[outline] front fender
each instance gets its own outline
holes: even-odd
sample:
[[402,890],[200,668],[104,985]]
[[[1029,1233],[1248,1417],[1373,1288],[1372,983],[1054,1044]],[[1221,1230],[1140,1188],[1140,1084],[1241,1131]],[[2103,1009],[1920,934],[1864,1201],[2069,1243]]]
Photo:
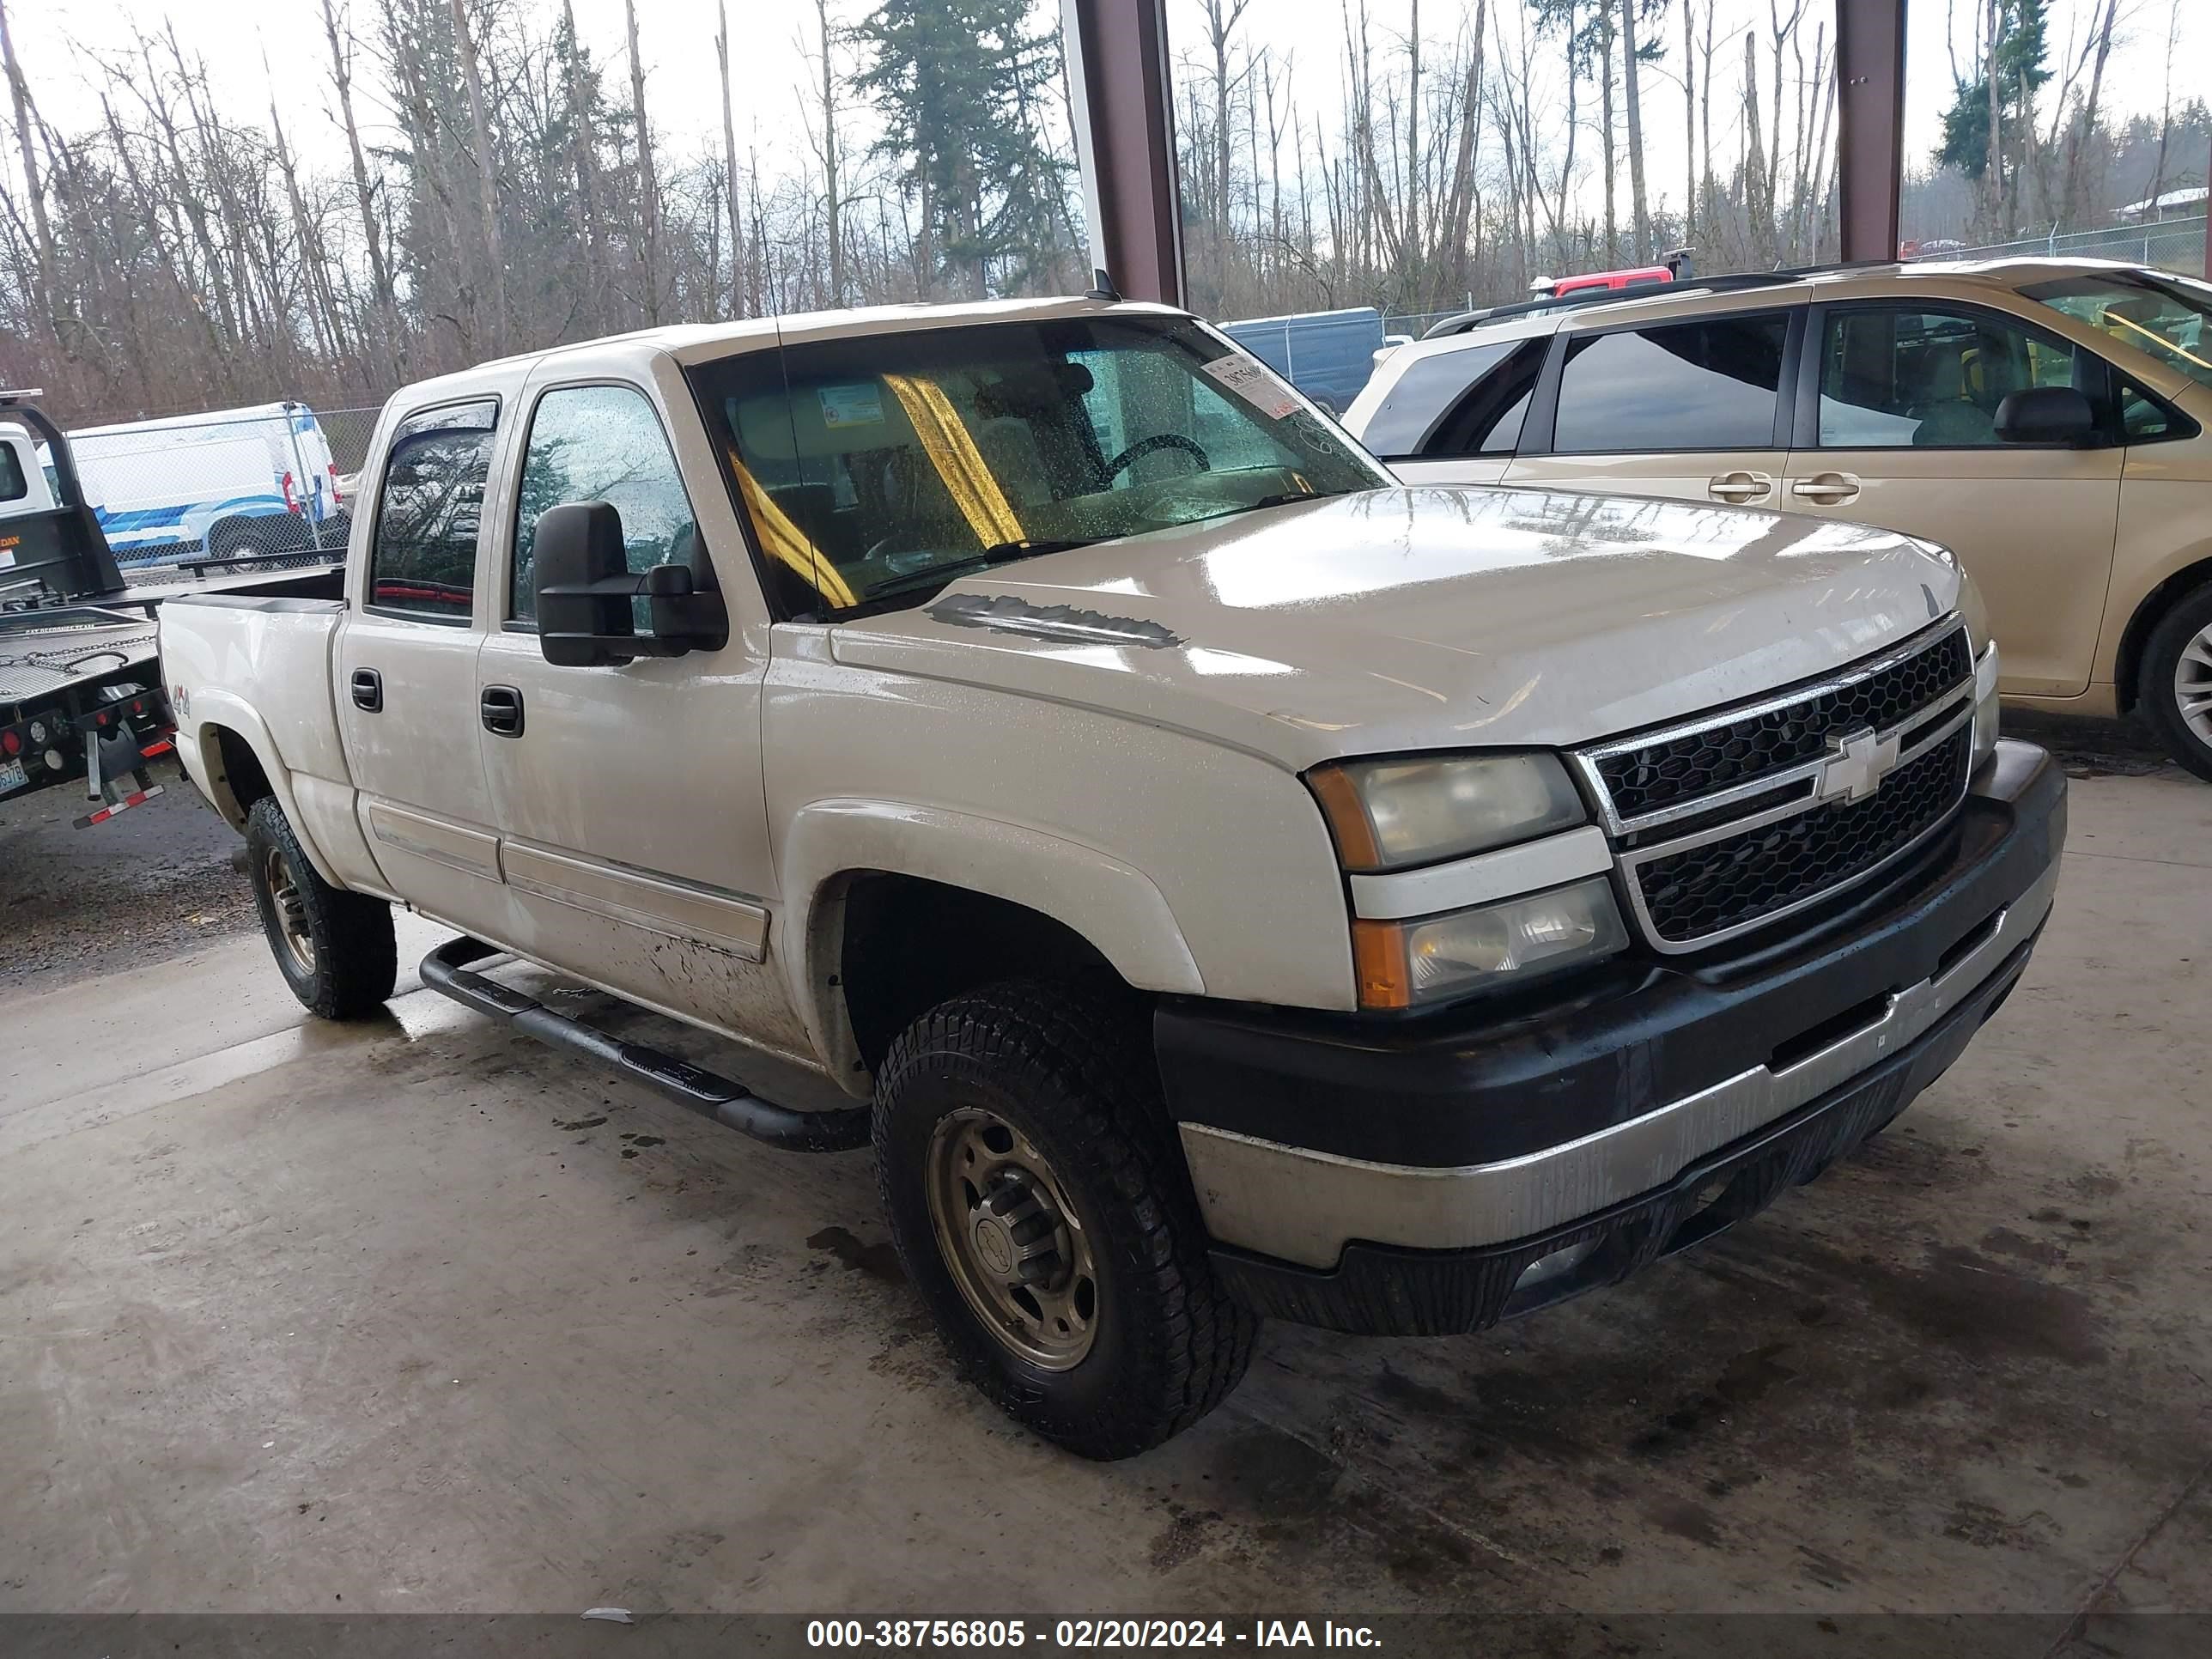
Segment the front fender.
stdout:
[[862,871],[913,876],[1017,903],[1057,921],[1091,944],[1129,984],[1141,989],[1196,995],[1206,990],[1197,963],[1163,894],[1145,873],[1092,848],[1029,828],[940,808],[845,798],[815,802],[798,811],[781,853],[781,887],[787,900],[785,939],[804,941],[804,949],[777,951],[793,1000],[821,1054],[842,1054],[853,1046],[832,978],[837,957],[840,877]]

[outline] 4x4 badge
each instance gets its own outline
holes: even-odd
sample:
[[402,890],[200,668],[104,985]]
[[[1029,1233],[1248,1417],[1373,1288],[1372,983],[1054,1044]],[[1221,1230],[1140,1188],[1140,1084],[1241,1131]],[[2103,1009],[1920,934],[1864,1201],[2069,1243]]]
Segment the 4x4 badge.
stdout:
[[1864,728],[1830,737],[1828,756],[1817,780],[1816,799],[1827,802],[1856,802],[1873,796],[1883,778],[1896,767],[1899,757],[1899,738],[1894,735],[1881,739],[1871,728]]

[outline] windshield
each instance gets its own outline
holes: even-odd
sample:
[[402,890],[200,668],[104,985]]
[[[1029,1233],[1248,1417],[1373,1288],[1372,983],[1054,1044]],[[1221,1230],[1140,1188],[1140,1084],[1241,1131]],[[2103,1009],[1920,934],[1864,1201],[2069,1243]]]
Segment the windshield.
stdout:
[[1388,486],[1389,476],[1257,363],[1183,318],[1097,317],[982,325],[806,343],[714,361],[688,371],[735,495],[764,555],[763,571],[782,615],[830,617],[922,603],[954,576],[981,566],[1296,500]]
[[2029,297],[2100,330],[2204,384],[2212,385],[2212,287],[2181,279],[2132,272],[2117,272],[2066,278],[2027,287],[2022,291]]

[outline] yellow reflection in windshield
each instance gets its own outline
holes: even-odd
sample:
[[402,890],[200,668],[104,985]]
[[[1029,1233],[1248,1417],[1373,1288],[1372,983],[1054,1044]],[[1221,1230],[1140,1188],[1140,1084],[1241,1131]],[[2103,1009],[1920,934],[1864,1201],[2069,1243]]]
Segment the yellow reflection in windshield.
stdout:
[[728,458],[744,506],[768,555],[795,570],[835,606],[849,607],[858,604],[858,598],[832,563],[826,559],[760,485],[732,449]]
[[2115,307],[2107,307],[2101,315],[2108,331],[2125,343],[2134,343],[2109,325],[2115,324],[2133,331],[2150,341],[2154,348],[2161,348],[2201,368],[2212,368],[2212,364],[2185,349],[2174,341],[2156,331],[2136,322],[2120,313]]
[[899,400],[950,497],[984,547],[1024,539],[1023,527],[957,410],[937,383],[915,376],[886,373],[881,378]]

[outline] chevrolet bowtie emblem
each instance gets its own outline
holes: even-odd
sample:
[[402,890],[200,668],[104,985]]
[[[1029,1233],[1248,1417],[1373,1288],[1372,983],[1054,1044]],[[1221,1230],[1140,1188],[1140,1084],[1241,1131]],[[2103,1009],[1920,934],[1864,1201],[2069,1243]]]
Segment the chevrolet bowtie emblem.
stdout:
[[1856,802],[1873,796],[1884,777],[1897,766],[1899,756],[1899,738],[1879,738],[1870,728],[1863,728],[1829,738],[1827,758],[1817,779],[1816,799],[1829,802]]

